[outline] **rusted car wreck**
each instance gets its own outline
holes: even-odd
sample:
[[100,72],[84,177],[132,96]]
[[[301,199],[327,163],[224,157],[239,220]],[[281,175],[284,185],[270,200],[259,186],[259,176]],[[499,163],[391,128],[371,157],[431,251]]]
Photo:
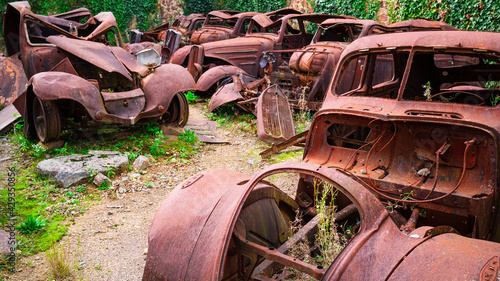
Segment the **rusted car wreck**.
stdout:
[[135,56],[125,51],[114,17],[110,12],[104,12],[94,16],[87,14],[88,20],[83,24],[70,17],[44,16],[31,13],[28,2],[15,2],[7,5],[4,21],[4,36],[8,56],[20,55],[26,76],[29,80],[27,90],[13,103],[25,119],[25,136],[31,138],[38,137],[43,143],[58,139],[64,126],[76,122],[85,123],[89,121],[100,123],[107,122],[125,124],[134,124],[142,120],[161,119],[170,124],[181,126],[187,122],[188,114],[188,104],[183,92],[195,89],[195,82],[186,69],[177,65],[160,65],[160,55],[153,50],[145,50]]
[[[500,247],[498,185],[499,125],[500,33],[451,31],[384,34],[358,39],[347,47],[340,59],[322,107],[315,116],[307,140],[303,162],[273,165],[250,177],[234,171],[222,170],[206,171],[193,176],[175,188],[163,202],[153,220],[149,234],[149,248],[143,280],[267,280],[287,266],[321,280],[495,280],[498,276]],[[306,241],[312,247],[316,244],[319,221],[330,213],[319,213],[320,196],[325,191],[337,191],[326,201],[331,210],[338,209],[332,216],[337,224],[352,225],[350,240],[329,266],[306,263],[291,254],[291,248],[300,241]],[[290,185],[287,180],[279,180],[278,174],[286,174],[285,179],[297,179],[291,195],[284,192]],[[289,226],[297,214],[304,227],[291,233]]]

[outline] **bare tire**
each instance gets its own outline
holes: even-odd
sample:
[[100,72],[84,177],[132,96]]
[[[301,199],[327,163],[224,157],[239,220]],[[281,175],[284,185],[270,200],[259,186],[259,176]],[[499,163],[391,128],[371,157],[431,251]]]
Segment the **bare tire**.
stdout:
[[177,93],[173,98],[167,111],[169,113],[164,115],[163,121],[166,123],[174,126],[183,127],[185,126],[188,120],[189,114],[189,107],[187,99],[183,93]]
[[56,103],[51,101],[45,101],[38,99],[36,96],[33,101],[33,109],[32,113],[35,130],[38,137],[42,143],[58,140],[61,134],[61,120],[59,110]]

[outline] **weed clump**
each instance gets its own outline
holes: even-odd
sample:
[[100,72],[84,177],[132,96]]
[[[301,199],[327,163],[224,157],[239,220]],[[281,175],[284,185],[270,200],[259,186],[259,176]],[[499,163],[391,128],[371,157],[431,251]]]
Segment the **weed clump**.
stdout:
[[65,244],[60,245],[54,244],[50,248],[50,249],[46,251],[45,255],[49,266],[49,278],[52,280],[59,280],[64,279],[72,275],[72,268],[70,260],[69,253],[68,249],[66,249]]
[[39,216],[33,217],[35,216],[28,215],[25,221],[20,223],[18,227],[18,229],[21,233],[30,235],[30,234],[42,229],[46,226],[47,221]]

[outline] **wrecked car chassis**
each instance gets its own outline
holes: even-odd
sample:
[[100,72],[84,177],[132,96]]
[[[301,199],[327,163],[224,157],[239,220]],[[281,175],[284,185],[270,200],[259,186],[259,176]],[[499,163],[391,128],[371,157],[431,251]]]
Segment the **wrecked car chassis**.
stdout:
[[183,92],[195,89],[195,82],[187,70],[177,65],[160,65],[160,56],[153,50],[146,50],[136,57],[124,50],[114,16],[109,11],[90,17],[85,24],[63,18],[42,16],[31,13],[28,2],[15,2],[7,5],[5,17],[4,36],[9,57],[19,53],[26,76],[29,80],[26,91],[14,101],[14,105],[24,118],[26,138],[38,138],[43,142],[53,141],[59,138],[64,125],[73,125],[69,119],[80,122],[92,120],[98,123],[107,122],[125,124],[134,124],[143,120],[161,119],[168,123],[180,126],[186,125],[188,114],[188,104]]
[[[500,126],[498,122],[500,89],[497,84],[500,80],[499,34],[491,33],[452,31],[384,34],[361,38],[347,46],[340,58],[321,109],[316,114],[307,137],[303,162],[272,165],[252,177],[233,171],[223,170],[205,171],[190,178],[175,188],[158,210],[150,228],[148,255],[143,280],[268,280],[283,277],[288,267],[322,280],[494,280],[498,277],[500,245],[500,225],[498,187],[498,169]],[[335,219],[338,224],[348,225],[354,223],[354,234],[331,264],[323,265],[316,261],[305,263],[290,250],[305,241],[311,251],[318,246],[319,219],[326,217],[319,209],[323,203],[317,194],[329,189],[339,191],[327,204]],[[301,229],[292,231],[288,226],[298,220],[302,222]],[[293,185],[292,195],[284,192]]]
[[[143,280],[223,280],[267,280],[278,265],[291,267],[308,274],[316,279],[327,280],[383,280],[419,279],[423,280],[456,278],[477,279],[485,274],[497,277],[500,244],[463,237],[451,232],[445,228],[424,227],[411,230],[410,235],[403,234],[391,218],[388,211],[367,188],[353,178],[337,169],[308,163],[283,163],[269,167],[250,178],[237,172],[222,170],[207,171],[194,176],[176,187],[160,207],[152,223],[149,235],[149,248]],[[328,269],[308,264],[285,253],[291,243],[266,244],[265,240],[276,227],[284,232],[275,239],[287,240],[286,224],[298,204],[264,179],[278,173],[299,173],[301,178],[314,177],[330,184],[349,199],[350,203],[335,216],[339,221],[357,212],[362,225],[358,232]],[[318,218],[312,218],[305,227],[290,238],[293,242],[310,235]],[[271,213],[277,218],[259,216],[259,210],[266,210],[266,203],[272,203]],[[437,259],[433,259],[431,268],[428,253],[431,249],[444,254]],[[414,271],[423,267],[429,269],[416,275]],[[463,245],[457,253],[455,247],[457,243]],[[475,251],[474,247],[480,247],[483,251]],[[460,266],[449,266],[450,262]],[[205,200],[198,200],[201,195]]]

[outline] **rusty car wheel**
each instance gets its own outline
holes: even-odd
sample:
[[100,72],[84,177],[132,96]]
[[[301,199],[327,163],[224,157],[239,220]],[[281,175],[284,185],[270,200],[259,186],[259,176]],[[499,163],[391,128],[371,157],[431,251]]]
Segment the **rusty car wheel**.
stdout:
[[187,99],[183,93],[177,93],[173,98],[167,111],[169,114],[165,114],[163,119],[165,123],[170,124],[175,126],[184,127],[188,121],[189,113],[189,107]]
[[49,141],[58,140],[60,136],[61,132],[61,122],[59,110],[55,102],[49,101],[45,101],[38,99],[36,96],[33,101],[33,121],[36,132],[41,142],[45,143]]

